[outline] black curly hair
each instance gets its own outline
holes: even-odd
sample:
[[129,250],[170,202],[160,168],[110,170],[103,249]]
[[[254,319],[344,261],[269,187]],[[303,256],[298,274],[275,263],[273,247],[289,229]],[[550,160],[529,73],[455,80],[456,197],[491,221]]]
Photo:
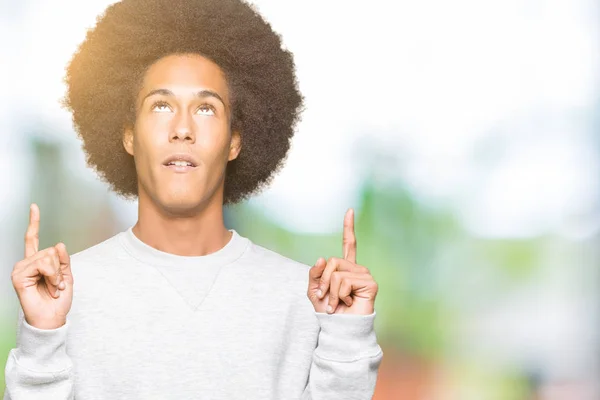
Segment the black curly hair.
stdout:
[[73,125],[82,141],[87,162],[116,193],[126,198],[135,198],[138,194],[137,176],[133,157],[125,151],[122,142],[124,129],[135,125],[135,103],[145,71],[155,62],[168,55],[192,53],[199,54],[213,61],[224,71],[231,94],[232,117],[231,128],[241,133],[242,150],[238,157],[227,165],[224,193],[224,204],[238,203],[265,187],[283,164],[302,109],[303,99],[298,89],[292,53],[282,48],[281,38],[252,6],[241,0],[124,0],[108,7],[104,14],[99,16],[95,28],[90,30],[67,67],[65,80],[68,88],[62,104],[72,112]]

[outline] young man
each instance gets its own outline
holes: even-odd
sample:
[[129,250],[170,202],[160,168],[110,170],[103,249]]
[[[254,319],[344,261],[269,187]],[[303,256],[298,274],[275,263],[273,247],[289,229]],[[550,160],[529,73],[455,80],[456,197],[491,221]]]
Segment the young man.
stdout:
[[269,26],[249,5],[239,0],[126,0],[110,6],[81,46],[68,68],[66,106],[72,111],[74,124],[83,142],[89,165],[120,195],[139,198],[138,222],[131,228],[70,258],[64,244],[38,250],[39,208],[32,204],[25,242],[25,258],[13,267],[12,281],[21,305],[17,348],[11,351],[6,367],[7,399],[371,399],[382,354],[373,329],[377,285],[366,267],[357,264],[352,210],[344,219],[343,258],[319,259],[313,267],[305,266],[259,246],[224,226],[222,205],[236,203],[263,188],[283,163],[301,107],[292,57]]

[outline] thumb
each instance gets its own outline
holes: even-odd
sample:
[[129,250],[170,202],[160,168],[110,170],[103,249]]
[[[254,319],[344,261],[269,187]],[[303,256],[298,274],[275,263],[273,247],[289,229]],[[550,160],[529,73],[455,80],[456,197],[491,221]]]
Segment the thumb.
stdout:
[[316,262],[313,267],[310,268],[309,273],[309,279],[308,286],[309,296],[317,295],[317,291],[319,287],[320,279],[327,265],[327,263],[325,259],[321,257]]
[[327,264],[326,260],[324,258],[320,257],[316,262],[313,267],[310,268],[309,273],[309,283],[317,282],[318,283],[324,271]]
[[66,247],[64,243],[59,243],[53,247],[57,249],[60,266],[61,273],[64,279],[68,283],[72,283],[71,263],[69,254],[68,253]]

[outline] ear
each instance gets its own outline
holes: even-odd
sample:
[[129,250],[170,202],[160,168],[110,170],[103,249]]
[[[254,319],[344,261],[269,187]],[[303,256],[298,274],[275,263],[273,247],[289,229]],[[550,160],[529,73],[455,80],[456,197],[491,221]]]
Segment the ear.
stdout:
[[129,127],[125,129],[123,136],[123,145],[125,149],[129,154],[133,156],[134,155],[134,151],[133,138],[134,137],[132,128]]
[[233,130],[231,139],[230,146],[228,161],[231,161],[237,158],[241,150],[241,135],[238,131],[234,131]]

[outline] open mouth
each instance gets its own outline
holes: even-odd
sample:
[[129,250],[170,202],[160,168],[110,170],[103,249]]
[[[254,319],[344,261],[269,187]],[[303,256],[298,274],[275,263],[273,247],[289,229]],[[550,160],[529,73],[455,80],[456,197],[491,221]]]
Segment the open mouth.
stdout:
[[193,163],[185,161],[173,161],[165,164],[165,165],[169,167],[173,166],[176,167],[195,167],[195,165]]
[[192,170],[196,168],[197,166],[195,159],[191,155],[187,154],[177,154],[168,158],[163,164],[163,166],[173,171],[178,172],[187,172]]
[[164,166],[169,169],[175,172],[188,172],[193,170],[197,167],[195,165],[189,162],[170,162],[164,165]]

